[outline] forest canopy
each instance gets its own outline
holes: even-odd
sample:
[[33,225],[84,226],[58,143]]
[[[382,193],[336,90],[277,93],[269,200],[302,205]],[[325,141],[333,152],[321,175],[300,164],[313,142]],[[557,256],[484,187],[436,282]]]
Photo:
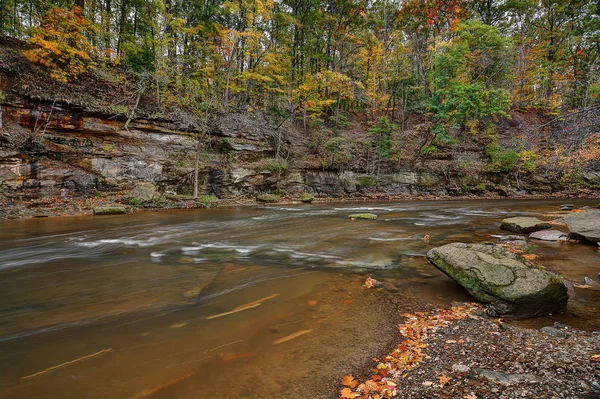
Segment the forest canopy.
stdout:
[[360,113],[373,122],[385,116],[390,122],[402,124],[411,113],[427,113],[435,122],[432,128],[439,141],[451,140],[451,129],[481,128],[510,109],[535,109],[547,114],[557,114],[588,107],[600,98],[599,62],[600,4],[597,0],[327,0],[89,0],[4,0],[0,9],[0,28],[3,34],[35,44],[24,55],[31,61],[50,67],[56,82],[70,82],[82,73],[116,67],[139,78],[156,97],[157,108],[185,108],[199,113],[218,104],[245,105],[289,116],[305,124],[324,123],[344,123],[350,113]]

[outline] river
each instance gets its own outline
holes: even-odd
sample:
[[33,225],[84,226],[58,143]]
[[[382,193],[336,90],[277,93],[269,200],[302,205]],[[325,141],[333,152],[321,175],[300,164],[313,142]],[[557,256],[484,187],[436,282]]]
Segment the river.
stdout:
[[[440,201],[359,203],[250,207],[131,214],[122,216],[45,218],[0,222],[0,398],[262,398],[329,397],[338,378],[366,362],[393,340],[399,305],[385,302],[385,297],[361,287],[367,274],[386,281],[406,304],[412,300],[441,306],[470,299],[464,290],[428,263],[423,256],[430,247],[458,241],[491,241],[489,234],[498,234],[501,219],[519,215],[537,216],[545,220],[560,216],[557,200],[502,201]],[[535,242],[544,266],[578,283],[586,276],[595,278],[600,269],[600,250],[583,244]],[[568,314],[518,322],[535,328],[559,321],[578,328],[600,329],[598,291],[577,290],[571,297]],[[357,212],[378,213],[378,221],[350,221],[346,215]],[[597,200],[575,200],[576,207],[597,205]],[[429,244],[422,239],[426,233],[431,237]]]

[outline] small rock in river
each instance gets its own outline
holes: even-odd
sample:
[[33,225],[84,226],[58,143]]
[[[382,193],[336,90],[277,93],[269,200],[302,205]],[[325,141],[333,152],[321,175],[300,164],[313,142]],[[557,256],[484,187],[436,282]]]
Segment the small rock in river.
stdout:
[[377,219],[377,215],[369,213],[361,213],[359,214],[353,214],[348,216],[348,219],[355,220],[375,220]]
[[555,230],[545,230],[543,231],[538,231],[530,234],[530,239],[536,239],[546,241],[565,241],[567,238],[567,234],[561,231]]
[[560,206],[560,210],[571,210],[575,207],[574,206],[573,204],[563,204],[561,205]]
[[583,281],[584,285],[589,285],[593,283],[593,280],[590,278],[586,276]]
[[530,217],[514,217],[503,220],[500,229],[506,230],[518,233],[531,233],[537,231],[551,228],[551,225],[546,222],[540,220],[536,218]]
[[560,338],[566,338],[566,334],[562,331],[558,329],[553,327],[548,326],[540,329],[541,332],[543,332],[548,335]]

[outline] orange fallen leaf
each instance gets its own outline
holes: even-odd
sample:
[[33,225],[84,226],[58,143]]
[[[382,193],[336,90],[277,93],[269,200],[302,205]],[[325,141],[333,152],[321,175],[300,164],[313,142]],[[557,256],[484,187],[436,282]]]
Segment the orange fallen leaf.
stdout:
[[438,377],[439,383],[443,386],[445,386],[451,379],[451,378],[444,375],[442,375]]
[[347,375],[342,377],[342,385],[345,386],[352,388],[355,388],[358,384],[358,383],[352,375]]
[[355,398],[358,395],[349,388],[343,388],[340,392],[342,398],[351,399]]
[[595,355],[591,356],[591,359],[595,361],[600,362],[600,354]]
[[583,289],[588,289],[592,287],[589,285],[584,285],[576,283],[572,285],[576,288]]
[[317,301],[313,300],[309,301],[308,300],[308,304],[309,306],[313,306],[317,305]]
[[352,300],[345,300],[344,303],[344,305],[349,305],[354,301]]

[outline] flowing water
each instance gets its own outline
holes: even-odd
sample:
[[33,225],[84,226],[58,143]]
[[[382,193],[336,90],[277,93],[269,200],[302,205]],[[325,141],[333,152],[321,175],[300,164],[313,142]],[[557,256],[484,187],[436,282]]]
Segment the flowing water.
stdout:
[[[337,378],[370,359],[393,335],[396,310],[374,291],[361,288],[366,274],[385,280],[405,298],[441,305],[470,299],[464,290],[428,263],[423,256],[430,247],[458,241],[469,242],[490,240],[489,234],[498,234],[500,221],[509,216],[532,215],[547,220],[560,216],[557,201],[472,201],[373,203],[279,206],[134,214],[122,216],[53,218],[0,222],[0,398],[259,398],[328,397]],[[573,243],[538,243],[544,265],[577,283],[600,272],[600,252],[596,247]],[[594,289],[573,291],[568,314],[524,322],[530,326],[542,326],[558,320],[575,327],[599,329],[600,294]],[[346,215],[357,212],[378,213],[378,221],[350,221]],[[577,200],[576,207],[597,205],[595,200]],[[426,233],[431,237],[429,245],[422,239]]]

